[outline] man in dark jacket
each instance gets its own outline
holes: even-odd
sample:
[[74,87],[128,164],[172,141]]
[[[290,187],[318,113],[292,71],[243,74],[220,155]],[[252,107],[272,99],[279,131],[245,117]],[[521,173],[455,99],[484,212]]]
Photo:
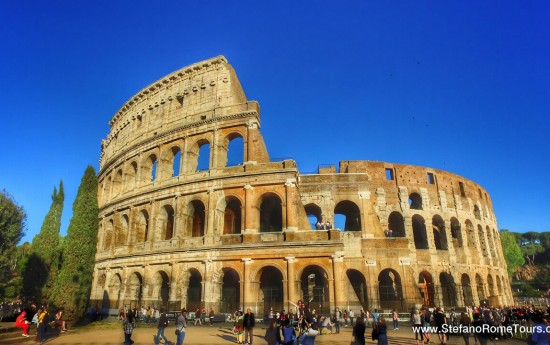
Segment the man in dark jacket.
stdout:
[[245,332],[245,344],[253,345],[253,330],[255,326],[255,317],[250,308],[248,308],[246,314],[244,315],[243,324]]
[[155,345],[159,345],[160,344],[160,340],[161,336],[163,338],[165,343],[169,343],[169,342],[164,333],[165,329],[168,325],[168,319],[163,309],[161,309],[161,313],[158,322],[158,327],[157,325],[158,330],[157,335],[155,339]]

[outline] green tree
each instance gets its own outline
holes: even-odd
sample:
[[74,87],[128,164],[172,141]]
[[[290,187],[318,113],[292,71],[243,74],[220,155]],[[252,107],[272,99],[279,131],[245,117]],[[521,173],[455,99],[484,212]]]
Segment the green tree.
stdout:
[[64,308],[66,317],[73,320],[81,317],[85,311],[89,299],[96,249],[96,241],[98,226],[97,177],[93,167],[88,166],[81,181],[76,198],[73,205],[73,215],[68,228],[67,235],[63,240],[62,265],[55,284],[53,301],[56,306]]
[[515,235],[508,230],[504,229],[500,231],[500,236],[502,247],[504,257],[507,264],[507,269],[509,277],[512,278],[513,276],[513,272],[519,267],[525,264],[522,251],[520,247],[516,241]]
[[0,192],[0,298],[4,298],[6,285],[13,277],[15,270],[17,261],[16,256],[16,248],[17,244],[21,239],[24,234],[24,230],[26,225],[26,215],[24,209],[15,202],[12,196],[4,190]]
[[544,250],[542,246],[539,244],[530,242],[520,247],[524,256],[527,258],[529,266],[530,265],[534,265],[535,261],[535,256],[538,254],[543,252]]
[[60,247],[59,249],[61,220],[64,201],[64,193],[63,182],[60,180],[59,192],[55,186],[51,197],[52,201],[50,208],[43,222],[40,233],[33,238],[31,255],[28,261],[28,266],[25,272],[23,282],[24,287],[23,291],[26,300],[42,304],[47,304],[50,299],[54,283],[59,269],[60,259]]

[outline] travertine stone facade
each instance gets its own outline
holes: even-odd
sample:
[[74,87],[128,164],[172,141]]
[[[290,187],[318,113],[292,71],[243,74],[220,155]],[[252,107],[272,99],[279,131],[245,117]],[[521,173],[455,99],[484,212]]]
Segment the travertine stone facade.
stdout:
[[[179,70],[146,87],[125,103],[110,121],[111,131],[102,144],[99,178],[100,223],[91,304],[113,308],[123,305],[155,305],[172,309],[205,307],[220,312],[231,312],[239,306],[250,307],[260,315],[271,309],[292,309],[291,301],[313,297],[313,306],[324,313],[339,307],[407,310],[414,305],[462,306],[476,304],[485,299],[494,305],[511,303],[512,298],[491,201],[486,191],[475,183],[455,174],[431,168],[371,161],[341,161],[339,167],[320,167],[317,174],[300,174],[293,160],[271,162],[261,134],[259,104],[247,100],[233,68],[220,56]],[[342,229],[312,229],[311,223],[337,220]],[[239,164],[228,163],[229,154],[236,151],[243,156]]]

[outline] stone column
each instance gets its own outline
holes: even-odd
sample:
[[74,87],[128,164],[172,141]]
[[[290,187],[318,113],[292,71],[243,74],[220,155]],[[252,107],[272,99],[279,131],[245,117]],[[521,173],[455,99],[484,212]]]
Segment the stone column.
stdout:
[[336,307],[343,306],[346,304],[344,298],[345,294],[344,290],[344,286],[342,274],[343,274],[343,255],[331,255],[332,259],[333,270],[334,280],[334,293],[335,299],[333,309]]
[[252,258],[244,258],[240,260],[243,262],[243,277],[244,281],[243,286],[243,310],[246,310],[248,307],[253,308],[255,303],[252,299],[251,282],[251,278],[249,277],[250,273],[250,265],[252,262]]
[[285,184],[286,204],[285,210],[286,214],[286,230],[297,230],[297,226],[295,216],[295,210],[293,209],[294,205],[294,201],[296,190],[296,180],[288,178]]
[[245,219],[245,226],[244,231],[247,232],[253,232],[253,215],[254,211],[253,200],[253,188],[252,186],[248,184],[244,186],[245,194],[245,211],[244,215]]
[[[296,261],[295,257],[284,257],[287,262],[287,290],[288,294],[287,297],[287,301],[291,301],[291,302],[295,303],[298,299],[295,294],[296,283],[295,274],[295,269],[294,264]],[[291,304],[287,302],[287,310],[290,310],[292,305]]]

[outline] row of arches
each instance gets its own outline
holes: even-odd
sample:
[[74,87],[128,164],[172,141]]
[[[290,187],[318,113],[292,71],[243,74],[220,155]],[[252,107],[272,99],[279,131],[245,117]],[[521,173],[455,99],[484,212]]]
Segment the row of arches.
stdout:
[[[375,282],[368,282],[363,272],[349,267],[345,272],[346,301],[339,301],[355,308],[372,308],[407,310],[411,305],[424,304],[431,307],[440,306],[452,307],[477,305],[482,301],[498,295],[502,296],[506,293],[503,288],[506,281],[503,276],[489,274],[483,278],[478,272],[472,282],[468,273],[461,274],[458,283],[450,272],[440,272],[435,279],[429,271],[422,271],[414,282],[404,280],[395,269],[387,268],[380,271]],[[196,268],[188,268],[178,281],[171,281],[168,273],[163,270],[156,271],[147,282],[141,272],[133,271],[124,283],[120,273],[113,274],[108,281],[105,273],[100,274],[96,286],[97,296],[103,295],[103,307],[117,308],[122,304],[136,306],[146,304],[176,310],[182,305],[192,310],[203,307],[207,304],[221,312],[231,312],[244,305],[243,296],[252,292],[243,290],[243,274],[231,267],[224,267],[219,273],[207,278]],[[286,283],[296,284],[299,299],[307,301],[311,300],[311,307],[322,313],[330,313],[335,306],[331,305],[331,287],[332,273],[320,265],[307,265],[296,276],[297,280],[287,280],[287,273],[276,265],[265,265],[252,274],[251,280],[256,309],[260,312],[268,313],[270,309],[277,310],[287,309],[288,293]]]
[[159,180],[163,180],[182,175],[209,170],[215,164],[217,168],[242,164],[244,160],[244,140],[242,134],[234,132],[229,134],[222,139],[222,145],[217,145],[218,149],[216,150],[217,160],[213,162],[214,156],[210,140],[204,138],[186,146],[181,144],[175,144],[166,148],[159,152],[153,152],[133,159],[109,173],[101,182],[101,190],[100,201],[104,203],[111,199],[145,184]]

